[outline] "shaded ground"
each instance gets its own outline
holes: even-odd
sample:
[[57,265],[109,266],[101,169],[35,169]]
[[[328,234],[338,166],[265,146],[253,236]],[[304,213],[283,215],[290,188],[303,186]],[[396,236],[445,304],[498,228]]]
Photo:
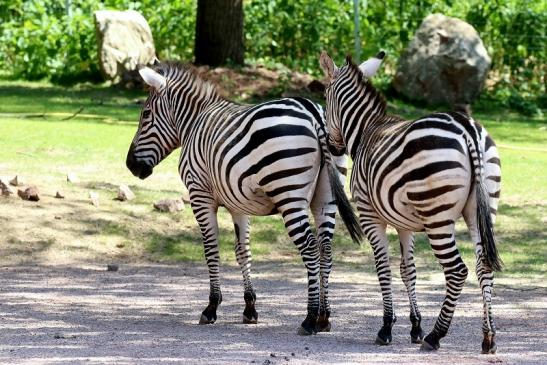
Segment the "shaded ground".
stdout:
[[[0,362],[15,364],[58,363],[114,363],[123,364],[136,363],[287,364],[380,363],[474,364],[512,363],[543,364],[547,359],[547,288],[542,280],[499,279],[494,300],[498,328],[498,354],[492,356],[480,355],[482,305],[474,276],[470,277],[459,303],[451,330],[438,353],[425,354],[418,351],[418,345],[410,344],[407,299],[400,279],[394,279],[394,291],[399,319],[394,329],[394,344],[388,347],[378,347],[372,343],[381,320],[380,296],[375,276],[345,268],[337,268],[332,277],[333,332],[309,337],[296,336],[296,330],[305,313],[305,274],[303,266],[291,264],[256,264],[254,275],[258,297],[259,325],[240,325],[240,318],[243,307],[241,280],[237,267],[224,265],[222,269],[224,301],[219,312],[219,322],[210,326],[199,326],[196,321],[208,298],[208,281],[204,265],[182,263],[178,265],[121,265],[119,272],[106,272],[103,267],[81,264],[77,266],[13,266],[0,268]],[[444,291],[442,280],[436,271],[419,274],[418,293],[426,330],[433,325]]]

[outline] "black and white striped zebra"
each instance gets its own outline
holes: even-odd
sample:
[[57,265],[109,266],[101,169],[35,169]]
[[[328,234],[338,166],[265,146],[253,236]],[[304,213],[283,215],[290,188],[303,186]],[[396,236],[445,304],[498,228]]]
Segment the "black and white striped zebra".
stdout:
[[[411,342],[422,343],[422,350],[437,350],[440,339],[446,335],[454,312],[455,306],[468,272],[455,244],[455,221],[463,215],[475,246],[477,275],[483,293],[484,311],[482,351],[493,354],[497,348],[494,341],[495,329],[491,312],[491,294],[493,283],[493,271],[502,269],[494,238],[493,225],[499,198],[501,173],[499,157],[494,142],[483,127],[467,115],[457,112],[431,114],[413,121],[407,121],[386,114],[386,103],[382,95],[375,90],[368,80],[378,69],[385,55],[381,53],[357,67],[349,57],[344,66],[338,69],[326,53],[321,54],[320,63],[330,82],[326,90],[328,138],[331,148],[337,150],[346,149],[354,162],[350,184],[352,193],[358,209],[362,230],[372,246],[383,299],[383,325],[377,336],[377,344],[389,344],[392,338],[391,330],[396,318],[393,308],[386,225],[392,225],[398,232],[401,249],[401,276],[406,286],[410,302]],[[413,259],[413,232],[425,231],[434,253],[444,270],[447,289],[441,312],[432,331],[424,338],[415,294],[416,271]]]
[[[210,279],[209,304],[203,312],[199,323],[214,323],[217,317],[216,311],[222,300],[219,275],[219,255],[217,213],[218,207],[223,206],[232,214],[236,235],[236,256],[244,277],[244,323],[256,323],[255,294],[250,277],[251,257],[249,246],[249,215],[281,214],[290,237],[299,250],[308,272],[308,313],[299,331],[302,335],[329,330],[328,278],[331,268],[331,244],[335,223],[336,205],[353,235],[361,234],[358,222],[344,194],[335,164],[327,149],[323,112],[319,105],[302,98],[287,98],[254,105],[240,105],[224,99],[218,95],[214,86],[204,81],[189,67],[171,63],[162,63],[155,69],[143,68],[140,72],[145,82],[152,87],[142,111],[139,127],[128,152],[127,165],[134,175],[144,179],[151,174],[153,167],[180,145],[182,149],[179,165],[180,176],[188,189],[192,208],[201,230]],[[319,240],[312,234],[308,211],[310,207],[314,217]],[[345,164],[345,157],[337,158],[341,167]]]

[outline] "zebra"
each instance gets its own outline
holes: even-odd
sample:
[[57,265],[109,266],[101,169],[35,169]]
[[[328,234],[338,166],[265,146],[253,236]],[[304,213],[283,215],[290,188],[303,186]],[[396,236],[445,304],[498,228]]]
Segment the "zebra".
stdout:
[[[499,199],[501,176],[500,161],[494,141],[480,124],[467,115],[459,112],[436,113],[411,121],[386,114],[386,103],[384,97],[368,82],[382,64],[385,53],[381,53],[358,66],[347,56],[345,66],[338,68],[324,51],[320,57],[320,63],[329,83],[325,91],[328,140],[331,149],[347,152],[353,161],[350,187],[358,212],[363,233],[372,246],[383,302],[383,325],[377,335],[376,344],[386,345],[392,342],[392,327],[396,320],[393,306],[386,226],[391,225],[397,230],[401,249],[400,273],[407,290],[410,304],[411,338],[412,343],[422,343],[421,350],[438,350],[441,339],[447,334],[457,301],[469,271],[461,258],[455,243],[455,221],[463,215],[475,247],[477,276],[482,292],[484,308],[482,353],[496,353],[495,328],[491,310],[491,295],[493,284],[493,271],[501,270],[502,264],[497,251],[493,228]],[[443,269],[446,282],[446,295],[439,315],[432,331],[424,338],[415,290],[416,270],[413,258],[414,232],[425,231],[435,255]]]
[[[346,156],[331,156],[327,149],[324,113],[319,105],[303,98],[286,98],[253,105],[241,105],[222,98],[214,86],[201,78],[191,66],[164,61],[153,68],[143,67],[139,73],[151,89],[142,110],[138,129],[128,151],[126,165],[133,174],[143,179],[152,173],[153,167],[178,147],[182,147],[179,163],[180,175],[189,192],[190,204],[201,231],[210,282],[209,304],[202,312],[199,324],[211,324],[217,320],[216,310],[222,301],[219,274],[219,258],[217,208],[224,207],[230,212],[234,225],[236,258],[243,274],[245,308],[243,314],[243,323],[257,323],[258,315],[255,308],[256,296],[250,276],[252,258],[249,246],[249,216],[281,214],[289,236],[300,252],[308,274],[308,296],[307,315],[299,330],[300,334],[307,335],[330,330],[330,307],[328,299],[328,280],[332,265],[331,242],[335,226],[335,215],[337,207],[353,239],[359,241],[360,230],[359,223],[344,192],[342,185]],[[308,209],[313,213],[318,240],[311,231]]]

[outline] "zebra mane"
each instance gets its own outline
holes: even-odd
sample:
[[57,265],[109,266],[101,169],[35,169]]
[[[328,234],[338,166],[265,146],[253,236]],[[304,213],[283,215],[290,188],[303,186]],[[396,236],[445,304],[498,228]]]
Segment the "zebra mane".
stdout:
[[177,61],[163,61],[154,67],[155,71],[156,71],[168,79],[170,83],[176,87],[183,85],[190,88],[201,95],[208,98],[213,97],[219,97],[216,85],[204,79],[199,73],[195,66],[187,63],[181,63]]
[[364,75],[357,64],[353,62],[351,55],[346,55],[346,67],[348,68],[349,72],[348,71],[349,76],[355,78],[359,88],[362,88],[365,94],[369,95],[369,102],[375,103],[379,106],[378,113],[378,118],[386,118],[387,103],[383,94],[376,89],[372,84]]

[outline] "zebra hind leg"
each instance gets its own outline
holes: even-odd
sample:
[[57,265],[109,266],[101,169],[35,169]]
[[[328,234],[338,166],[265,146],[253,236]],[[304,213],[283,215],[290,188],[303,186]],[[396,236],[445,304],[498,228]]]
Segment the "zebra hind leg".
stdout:
[[256,296],[250,276],[252,257],[249,242],[249,233],[250,223],[249,216],[243,215],[232,214],[235,233],[235,248],[236,258],[241,270],[243,278],[245,307],[242,318],[243,323],[248,324],[256,324],[258,320],[258,314],[255,308]]
[[476,268],[476,272],[483,299],[483,322],[482,327],[483,333],[482,354],[492,354],[496,353],[497,347],[495,340],[496,329],[492,315],[491,304],[491,298],[494,281],[493,271],[484,263],[484,252],[477,223],[477,217],[476,200],[473,193],[469,199],[464,210],[463,215],[469,231],[472,241],[475,242]]
[[425,337],[422,343],[421,350],[426,351],[436,351],[440,346],[440,339],[446,336],[453,316],[456,304],[468,274],[468,270],[460,255],[455,243],[455,229],[453,221],[441,221],[424,225],[431,246],[435,255],[443,268],[446,284],[446,294],[441,311],[438,317],[433,330]]
[[422,343],[425,334],[421,327],[421,315],[417,305],[416,294],[416,269],[413,258],[414,242],[414,236],[412,232],[408,231],[399,230],[398,233],[400,241],[401,253],[400,273],[408,294],[410,307],[410,321],[412,326],[410,334],[412,343]]
[[310,206],[314,219],[315,226],[317,230],[317,238],[319,246],[320,262],[320,298],[319,315],[316,328],[317,332],[328,332],[331,330],[330,315],[331,311],[328,296],[328,286],[330,273],[332,269],[332,242],[335,226],[336,204],[332,195],[327,169],[322,169],[318,181],[315,193]]
[[304,335],[310,335],[315,334],[319,308],[319,251],[317,241],[312,232],[310,226],[307,205],[304,200],[290,198],[285,200],[286,204],[277,204],[278,210],[282,215],[289,236],[298,249],[301,255],[307,270],[308,282],[308,296],[307,315],[300,328],[297,334]]

